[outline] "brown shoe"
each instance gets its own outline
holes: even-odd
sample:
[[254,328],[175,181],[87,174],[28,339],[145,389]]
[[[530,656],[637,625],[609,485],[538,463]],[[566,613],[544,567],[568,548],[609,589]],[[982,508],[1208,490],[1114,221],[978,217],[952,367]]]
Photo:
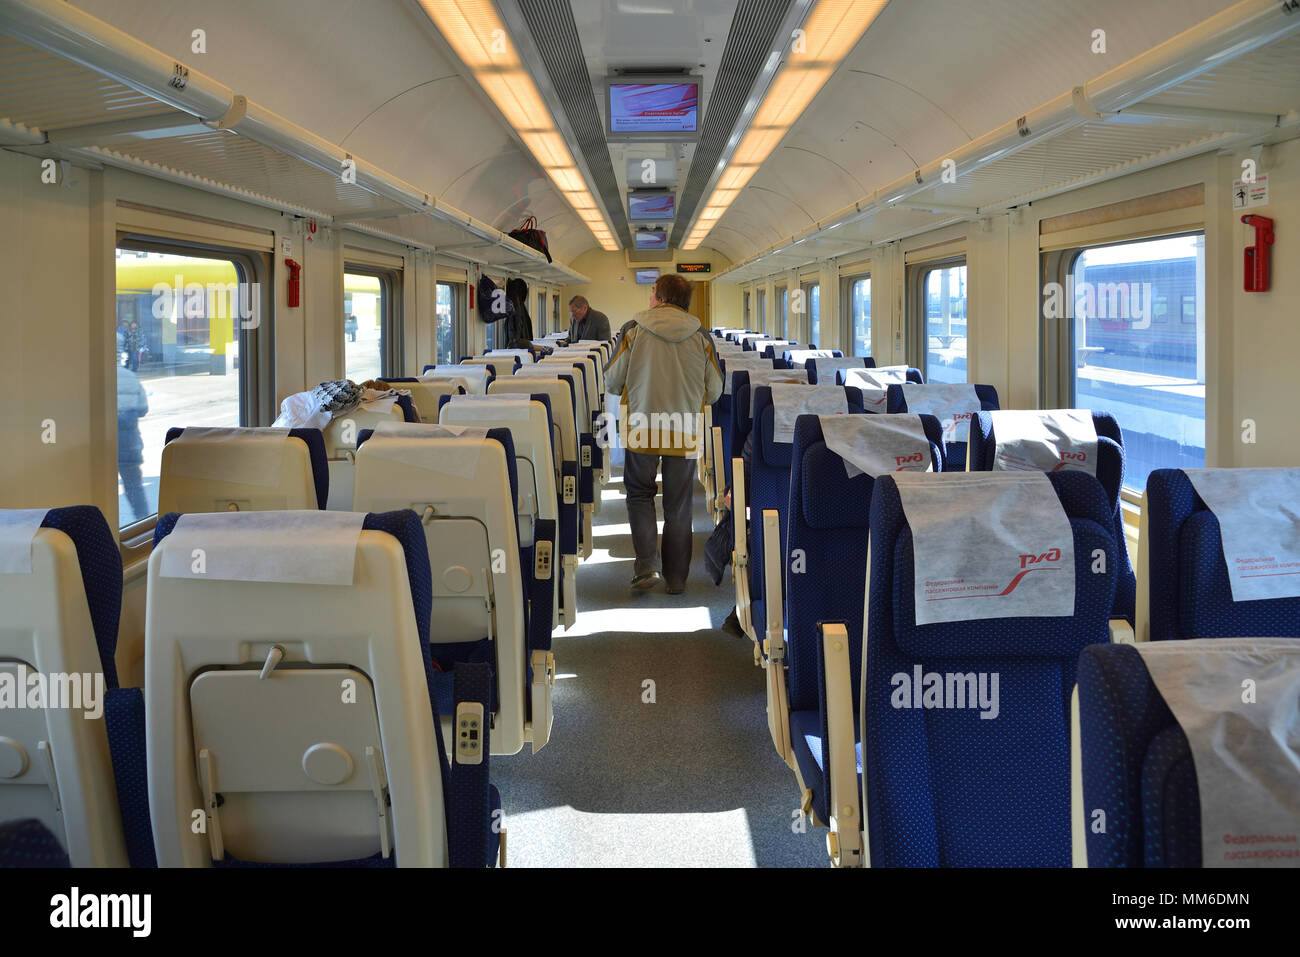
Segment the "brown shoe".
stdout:
[[655,587],[662,579],[659,573],[654,571],[635,576],[631,581],[630,586],[633,590],[642,591],[647,591]]

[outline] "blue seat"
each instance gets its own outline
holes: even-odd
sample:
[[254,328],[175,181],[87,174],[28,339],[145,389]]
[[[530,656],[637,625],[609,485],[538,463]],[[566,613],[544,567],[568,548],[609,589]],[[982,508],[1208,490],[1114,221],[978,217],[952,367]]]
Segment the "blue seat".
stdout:
[[1186,473],[1180,469],[1156,469],[1149,474],[1142,509],[1142,530],[1137,607],[1138,640],[1159,640],[1245,636],[1268,637],[1300,637],[1300,597],[1234,602],[1223,552],[1219,521],[1195,490]]
[[45,869],[70,867],[69,856],[53,833],[35,817],[0,821],[0,869],[35,868]]
[[[765,569],[766,552],[763,513],[769,509],[777,511],[780,534],[776,555],[784,562],[786,525],[790,501],[791,470],[793,443],[774,440],[775,413],[770,386],[760,385],[755,392],[750,474],[746,498],[750,511],[748,527],[748,566],[751,607],[750,619],[755,631],[754,637],[758,645],[762,646],[767,601],[772,600],[780,601],[780,596],[767,596]],[[849,414],[864,414],[859,390],[845,387],[825,386],[819,388],[842,389]]]
[[[1200,867],[1202,857],[1199,797],[1195,770],[1187,737],[1157,689],[1136,647],[1121,645],[1093,645],[1082,650],[1077,673],[1083,808],[1086,825],[1086,860],[1089,867]],[[1092,827],[1092,808],[1104,811],[1104,828]]]
[[[785,555],[800,554],[802,566],[797,574],[787,560],[785,570],[785,613],[784,682],[789,724],[788,741],[777,743],[778,751],[794,759],[801,784],[809,793],[809,806],[819,822],[829,821],[829,784],[822,729],[825,723],[820,692],[819,624],[823,622],[843,622],[849,635],[863,634],[863,587],[867,565],[866,543],[875,478],[865,473],[849,478],[842,457],[827,446],[818,416],[800,416],[790,454],[790,482]],[[942,472],[941,426],[935,417],[923,415],[919,417],[931,447],[931,468]],[[861,678],[856,667],[849,681],[855,689]],[[769,680],[775,677],[769,661]],[[854,712],[859,711],[855,695]]]
[[[946,442],[945,466],[947,471],[965,471],[967,458],[967,442]],[[1000,408],[997,392],[993,385],[977,384],[973,386],[980,403],[980,410],[987,411],[996,410]],[[892,385],[888,388],[887,401],[887,413],[909,412],[902,386]]]
[[[871,368],[875,367],[875,360],[870,357],[846,357],[838,350],[834,350],[834,354],[831,358],[837,360],[830,364],[823,359],[822,366],[832,373],[838,368]],[[833,384],[837,381],[833,374],[827,375],[825,383],[819,382],[818,358],[810,357],[802,363],[807,370],[810,384]]]
[[[1121,492],[1125,471],[1125,458],[1122,431],[1110,413],[1092,412],[1092,418],[1098,439],[1096,477],[1106,492],[1112,509],[1113,527],[1121,562],[1112,617],[1125,619],[1133,625],[1136,588],[1136,579],[1128,553],[1122,510]],[[997,443],[992,414],[981,411],[972,418],[968,448],[968,467],[970,471],[992,471],[995,467]]]
[[[876,482],[871,505],[868,608],[863,654],[861,737],[870,863],[875,866],[1068,866],[1071,861],[1069,711],[1079,654],[1086,645],[1106,642],[1118,564],[1107,494],[1093,476],[1081,473],[1047,474],[1072,531],[1075,569],[1073,616],[996,618],[915,625],[913,539],[896,480],[887,475]],[[896,675],[912,676],[918,668],[925,672],[980,675],[1000,676],[996,720],[983,720],[983,712],[968,708],[895,707]],[[1092,573],[1094,548],[1109,556],[1105,573]],[[960,508],[962,488],[953,488],[952,503]],[[847,652],[850,662],[860,647],[850,639]],[[823,682],[822,694],[836,693],[836,686]],[[836,761],[834,740],[827,761]]]

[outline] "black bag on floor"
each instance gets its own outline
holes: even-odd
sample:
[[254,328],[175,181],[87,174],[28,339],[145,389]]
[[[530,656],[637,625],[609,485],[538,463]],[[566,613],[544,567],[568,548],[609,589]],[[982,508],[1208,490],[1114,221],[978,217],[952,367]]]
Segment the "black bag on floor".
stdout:
[[721,585],[726,567],[731,561],[734,539],[734,527],[731,509],[726,509],[720,521],[706,542],[704,555],[706,567],[715,585]]

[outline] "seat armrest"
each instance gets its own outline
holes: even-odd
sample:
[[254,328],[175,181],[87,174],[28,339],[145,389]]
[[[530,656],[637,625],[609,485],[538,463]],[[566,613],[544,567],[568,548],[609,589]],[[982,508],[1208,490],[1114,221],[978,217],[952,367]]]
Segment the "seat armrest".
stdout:
[[833,867],[858,867],[863,865],[863,848],[855,738],[854,695],[850,679],[849,637],[843,623],[826,623],[819,626],[826,709],[830,816],[827,843]]

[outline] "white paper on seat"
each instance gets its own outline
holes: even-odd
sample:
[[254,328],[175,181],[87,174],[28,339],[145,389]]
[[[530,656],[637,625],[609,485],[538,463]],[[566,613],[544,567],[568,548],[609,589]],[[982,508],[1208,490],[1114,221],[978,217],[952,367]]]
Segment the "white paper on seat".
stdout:
[[862,357],[834,357],[814,356],[814,364],[819,382],[835,383],[836,379],[835,374],[837,370],[864,368],[866,360]]
[[489,373],[485,365],[466,365],[440,364],[434,366],[420,377],[421,382],[431,378],[460,377],[470,385],[470,390],[481,394],[486,392]]
[[896,475],[902,506],[912,533],[914,556],[914,598],[917,624],[1011,617],[1067,617],[1074,614],[1075,570],[1072,529],[1057,494],[1044,472],[939,473],[925,476],[906,472]]
[[788,444],[793,442],[796,419],[800,414],[835,415],[848,415],[847,395],[843,388],[838,386],[774,384],[770,386],[773,407],[773,441]]
[[509,394],[500,393],[487,395],[464,395],[452,397],[448,404],[461,405],[473,402],[477,407],[477,411],[504,421],[525,421],[529,419],[532,399],[517,393]]
[[1233,601],[1265,600],[1300,596],[1300,468],[1222,468],[1185,471],[1195,490],[1219,521],[1224,554]]
[[371,389],[363,389],[361,401],[358,408],[364,411],[382,414],[391,412],[399,396],[403,395],[410,396],[410,390],[402,389],[395,389],[382,391]]
[[867,415],[819,416],[825,445],[842,458],[847,477],[852,478],[865,473],[873,477],[901,471],[929,472],[934,469],[930,446],[919,415],[902,414],[889,416]]
[[[482,427],[417,423],[394,423],[381,423],[364,447],[371,456],[436,473],[461,478],[471,478],[477,471],[483,441],[487,436],[487,429]],[[475,438],[481,441],[473,443],[441,443],[431,447],[428,440],[449,439],[455,438]]]
[[795,364],[802,366],[808,359],[827,358],[834,358],[832,355],[832,350],[790,350],[790,361]]
[[459,375],[430,373],[419,376],[419,382],[423,384],[458,387],[462,389],[467,393],[475,391],[474,383],[467,377]]
[[32,570],[31,557],[31,544],[40,528],[49,508],[33,509],[0,509],[0,574],[30,574]]
[[1224,638],[1140,643],[1135,645],[1154,683],[1187,738],[1194,765],[1200,801],[1203,867],[1300,867],[1300,640],[1271,638]]
[[518,357],[522,364],[529,364],[534,362],[534,356],[530,351],[522,349],[499,349],[495,350],[491,350],[487,353],[487,357],[495,356]]
[[981,402],[972,384],[920,384],[903,382],[902,387],[907,412],[932,414],[939,418],[944,430],[943,435],[944,443],[968,442],[970,420],[975,413],[981,410]]
[[349,586],[353,584],[356,548],[365,517],[365,513],[310,510],[250,512],[188,513],[181,516],[171,534],[163,540],[160,572],[163,577],[239,581],[255,581]]
[[755,399],[758,387],[775,383],[807,384],[807,369],[782,370],[761,368],[748,370],[750,391],[749,396],[749,416],[753,418]]
[[724,385],[724,394],[733,394],[733,381],[734,373],[739,371],[768,370],[774,369],[774,360],[763,358],[752,354],[729,356],[724,358],[726,369]]
[[289,428],[221,428],[187,427],[170,444],[169,471],[178,476],[239,483],[263,487],[273,487],[279,484],[285,443],[289,437]]
[[1095,476],[1097,470],[1098,440],[1091,412],[1086,410],[1065,409],[1061,410],[1008,410],[991,412],[995,444],[994,470],[1019,471],[1053,471],[1072,470],[1083,471]]
[[[887,393],[889,385],[906,383],[907,367],[860,368],[850,367],[837,370],[837,378],[843,379],[843,385],[860,389],[862,393],[864,406],[867,411],[884,412],[887,407]],[[819,369],[819,382],[822,374]]]

